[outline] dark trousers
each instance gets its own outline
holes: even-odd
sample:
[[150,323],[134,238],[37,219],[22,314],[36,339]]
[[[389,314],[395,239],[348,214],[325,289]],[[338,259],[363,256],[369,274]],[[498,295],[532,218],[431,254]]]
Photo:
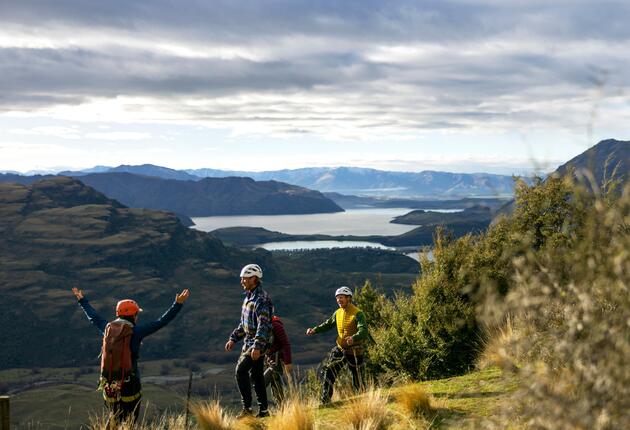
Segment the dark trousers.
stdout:
[[266,411],[268,407],[267,395],[264,377],[264,357],[262,356],[256,361],[252,360],[249,350],[241,354],[236,366],[236,381],[241,395],[243,408],[250,409],[252,405],[251,380],[254,386],[260,411]]
[[283,378],[283,374],[284,372],[282,362],[276,358],[275,361],[268,358],[266,362],[266,368],[264,372],[265,384],[267,386],[271,385],[272,394],[275,401],[278,406],[282,403],[284,399]]
[[365,379],[363,370],[364,366],[364,362],[363,355],[356,355],[349,352],[345,352],[340,348],[336,346],[331,351],[321,371],[322,385],[321,400],[322,404],[329,404],[332,396],[334,383],[339,373],[347,364],[351,372],[353,385],[356,392],[364,388]]
[[109,416],[106,429],[118,429],[118,424],[127,421],[135,424],[139,418],[141,403],[141,397],[140,397],[130,402],[119,401],[111,403],[109,402],[105,402],[109,412]]

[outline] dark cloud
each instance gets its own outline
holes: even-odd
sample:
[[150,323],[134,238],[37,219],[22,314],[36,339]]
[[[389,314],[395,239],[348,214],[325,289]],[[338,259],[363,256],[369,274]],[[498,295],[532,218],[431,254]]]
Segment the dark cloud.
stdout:
[[[623,48],[630,47],[630,3],[623,1],[501,1],[497,0],[407,1],[202,1],[40,1],[0,2],[0,110],[31,110],[61,104],[76,105],[90,99],[123,96],[157,99],[191,120],[278,122],[277,130],[315,132],[322,123],[353,123],[357,128],[458,129],[476,123],[503,125],[519,121],[571,123],[570,113],[556,106],[571,102],[592,90],[594,79],[616,89],[629,86],[630,75],[625,73],[630,61]],[[188,105],[181,100],[205,101]]]

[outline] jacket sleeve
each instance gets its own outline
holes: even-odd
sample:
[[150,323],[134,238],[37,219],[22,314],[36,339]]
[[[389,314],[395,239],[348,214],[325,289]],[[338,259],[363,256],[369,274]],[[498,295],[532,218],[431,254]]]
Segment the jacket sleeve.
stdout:
[[336,311],[331,317],[321,324],[315,327],[314,328],[315,333],[322,333],[328,331],[334,327],[336,326]]
[[358,329],[357,333],[352,336],[353,341],[362,341],[367,339],[369,334],[368,333],[366,318],[362,311],[356,314],[357,328]]
[[268,346],[272,331],[272,326],[271,322],[272,314],[271,310],[272,306],[270,301],[265,300],[255,303],[255,312],[257,319],[257,328],[254,339],[254,349],[264,350]]
[[278,348],[280,352],[282,361],[286,364],[291,364],[291,347],[289,339],[284,327],[281,323],[273,324],[274,344],[278,343]]
[[106,327],[108,323],[108,321],[101,317],[94,308],[90,305],[88,300],[84,297],[77,302],[81,307],[88,319],[101,333],[103,336]]
[[245,335],[245,331],[244,331],[242,322],[240,322],[238,326],[234,329],[230,335],[229,340],[234,342],[236,343],[242,339],[243,339]]
[[158,319],[149,323],[137,325],[134,329],[134,332],[138,334],[141,338],[145,337],[154,333],[165,326],[174,319],[181,309],[183,305],[176,302],[174,302],[170,308]]

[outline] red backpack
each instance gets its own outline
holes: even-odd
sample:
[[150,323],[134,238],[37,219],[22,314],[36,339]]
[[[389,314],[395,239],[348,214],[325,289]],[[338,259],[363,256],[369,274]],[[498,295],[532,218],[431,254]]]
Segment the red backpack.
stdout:
[[130,343],[133,332],[132,324],[124,320],[118,319],[107,324],[103,338],[102,348],[101,373],[99,388],[102,388],[106,397],[116,401],[120,400],[121,396],[122,385],[132,372],[132,364]]

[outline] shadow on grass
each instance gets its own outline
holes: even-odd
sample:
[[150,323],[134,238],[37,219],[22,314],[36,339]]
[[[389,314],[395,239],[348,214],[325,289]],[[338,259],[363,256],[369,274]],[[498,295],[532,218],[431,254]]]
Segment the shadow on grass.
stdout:
[[461,393],[442,393],[438,392],[434,393],[431,393],[432,396],[438,398],[460,399],[473,398],[483,398],[496,397],[500,396],[505,395],[505,392],[499,391],[492,391],[490,392],[483,392]]

